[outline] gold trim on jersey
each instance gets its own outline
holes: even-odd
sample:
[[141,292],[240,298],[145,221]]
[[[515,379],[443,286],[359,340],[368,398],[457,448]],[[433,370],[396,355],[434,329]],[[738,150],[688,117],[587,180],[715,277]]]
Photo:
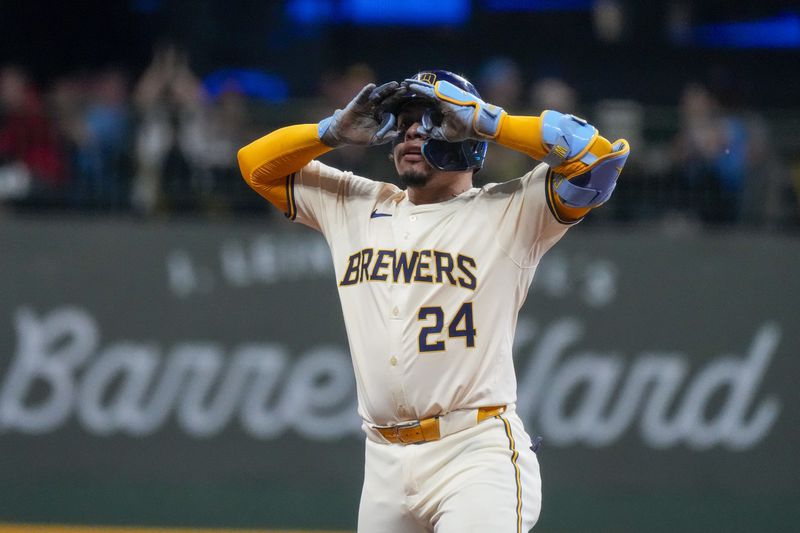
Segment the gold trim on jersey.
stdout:
[[296,219],[297,211],[294,192],[294,184],[296,173],[292,173],[286,177],[286,184],[287,210],[285,214],[286,217],[293,221]]
[[517,533],[522,533],[522,497],[521,474],[517,461],[519,454],[515,447],[515,443],[508,420],[501,415],[495,416],[502,421],[505,427],[505,431],[509,441],[509,447],[512,453],[511,460],[515,473],[516,490],[517,504],[516,508],[517,522]]
[[556,220],[558,222],[565,225],[573,225],[580,221],[583,217],[573,220],[565,219],[559,214],[554,195],[556,195],[554,181],[559,178],[564,179],[566,178],[557,177],[555,173],[552,169],[548,169],[546,176],[545,183],[546,204],[551,213]]

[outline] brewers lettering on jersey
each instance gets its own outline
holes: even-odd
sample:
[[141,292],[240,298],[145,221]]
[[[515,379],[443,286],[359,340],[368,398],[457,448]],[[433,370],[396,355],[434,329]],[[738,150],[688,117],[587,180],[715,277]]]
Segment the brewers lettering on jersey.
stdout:
[[[517,116],[484,101],[466,78],[444,70],[425,70],[404,81],[365,86],[346,107],[318,123],[283,127],[239,150],[239,165],[248,184],[290,218],[321,232],[330,246],[357,385],[358,409],[366,436],[365,475],[358,517],[358,532],[517,533],[530,530],[540,516],[541,482],[535,449],[515,410],[516,388],[512,349],[518,312],[524,301],[541,257],[584,215],[610,198],[630,150],[626,140],[610,142],[591,125],[575,116],[545,110],[540,116]],[[327,166],[314,159],[341,145],[375,146],[390,143],[401,187]],[[527,154],[540,163],[522,177],[473,188],[473,174],[482,168],[489,141]]]

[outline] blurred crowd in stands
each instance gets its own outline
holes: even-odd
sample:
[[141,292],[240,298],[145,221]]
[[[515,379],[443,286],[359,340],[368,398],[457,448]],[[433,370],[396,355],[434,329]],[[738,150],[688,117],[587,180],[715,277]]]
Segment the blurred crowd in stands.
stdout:
[[[0,211],[46,210],[109,211],[150,215],[186,213],[220,215],[270,211],[269,205],[246,187],[238,172],[235,153],[239,147],[277,127],[297,122],[315,122],[343,106],[368,82],[381,81],[369,65],[361,64],[321,74],[317,98],[269,103],[248,96],[233,78],[218,94],[210,95],[184,53],[167,46],[156,52],[150,65],[134,79],[121,69],[77,73],[37,87],[21,65],[0,66]],[[622,181],[609,205],[593,214],[591,220],[614,222],[650,221],[716,225],[738,224],[756,227],[800,228],[800,162],[796,130],[800,108],[769,117],[767,111],[747,109],[720,88],[688,80],[672,108],[657,108],[626,100],[583,102],[579,90],[560,78],[527,79],[517,64],[509,58],[494,58],[467,75],[473,79],[486,100],[517,114],[537,114],[548,108],[584,116],[611,138],[627,137],[634,148]],[[349,147],[322,156],[326,163],[377,179],[394,180],[394,173],[387,146],[367,149]],[[485,168],[476,175],[477,185],[519,177],[534,164],[524,155],[492,145]]]

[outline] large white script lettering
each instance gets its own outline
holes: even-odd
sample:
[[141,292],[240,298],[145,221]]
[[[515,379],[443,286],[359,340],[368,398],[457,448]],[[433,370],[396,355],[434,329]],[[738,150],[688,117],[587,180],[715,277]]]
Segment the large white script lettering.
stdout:
[[359,433],[361,424],[356,412],[353,374],[347,354],[337,347],[319,348],[302,356],[291,366],[286,350],[275,344],[248,344],[235,349],[228,357],[221,346],[213,343],[179,343],[165,354],[158,346],[127,341],[114,344],[95,354],[99,336],[96,324],[87,313],[74,309],[54,311],[39,319],[29,310],[23,309],[16,314],[18,348],[0,391],[0,428],[33,434],[53,431],[66,424],[73,412],[86,431],[103,436],[119,432],[141,436],[160,430],[172,414],[183,431],[195,437],[207,437],[219,434],[238,413],[242,429],[257,438],[276,438],[291,428],[309,439],[323,440],[340,438],[343,432]]
[[[94,319],[82,309],[66,307],[39,316],[28,308],[15,313],[16,352],[0,385],[0,430],[34,434],[48,433],[76,420],[88,432],[101,437],[118,433],[144,437],[173,422],[187,434],[199,438],[215,436],[237,421],[240,429],[257,439],[275,439],[291,430],[311,440],[330,440],[360,433],[352,368],[346,351],[337,345],[320,346],[292,358],[285,346],[273,343],[249,343],[228,349],[214,342],[180,342],[168,349],[153,343],[120,341],[101,348],[99,329]],[[545,326],[521,321],[518,336],[530,356],[521,359],[517,408],[532,430],[544,434],[550,444],[600,447],[612,444],[634,429],[648,446],[659,450],[681,445],[700,451],[720,445],[734,451],[746,451],[765,438],[775,423],[782,407],[775,395],[759,396],[760,386],[782,336],[777,324],[761,324],[742,356],[727,355],[710,359],[700,369],[686,353],[645,351],[632,357],[573,348],[584,341],[584,326],[575,318],[562,318]]]
[[[704,450],[719,444],[733,450],[747,450],[762,439],[773,425],[780,411],[778,398],[769,397],[756,404],[757,389],[780,339],[780,330],[773,324],[763,325],[757,332],[746,356],[741,359],[731,356],[714,359],[690,380],[690,357],[680,353],[643,353],[627,367],[621,355],[579,352],[559,363],[559,356],[582,336],[582,327],[575,319],[566,319],[556,322],[544,331],[532,355],[532,362],[522,376],[519,384],[518,407],[522,415],[533,420],[538,414],[538,423],[534,422],[552,443],[563,445],[579,443],[595,446],[604,446],[618,440],[639,416],[641,437],[653,448],[668,448],[683,442],[693,449]],[[712,418],[707,418],[712,397],[725,391],[725,402]],[[689,381],[682,396],[677,393]],[[569,398],[577,398],[572,406]]]

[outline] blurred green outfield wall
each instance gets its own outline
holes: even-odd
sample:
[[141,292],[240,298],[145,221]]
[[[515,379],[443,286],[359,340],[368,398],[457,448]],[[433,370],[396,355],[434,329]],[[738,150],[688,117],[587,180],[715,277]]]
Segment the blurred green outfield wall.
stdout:
[[[0,223],[0,522],[276,528],[352,529],[355,525],[363,465],[363,443],[355,408],[355,391],[331,261],[323,238],[287,222],[198,223],[137,223],[111,219],[9,220]],[[723,233],[671,238],[654,230],[598,230],[577,226],[543,260],[517,327],[518,408],[530,433],[544,436],[540,459],[545,489],[541,531],[673,532],[749,532],[794,531],[800,518],[800,410],[800,238]]]

